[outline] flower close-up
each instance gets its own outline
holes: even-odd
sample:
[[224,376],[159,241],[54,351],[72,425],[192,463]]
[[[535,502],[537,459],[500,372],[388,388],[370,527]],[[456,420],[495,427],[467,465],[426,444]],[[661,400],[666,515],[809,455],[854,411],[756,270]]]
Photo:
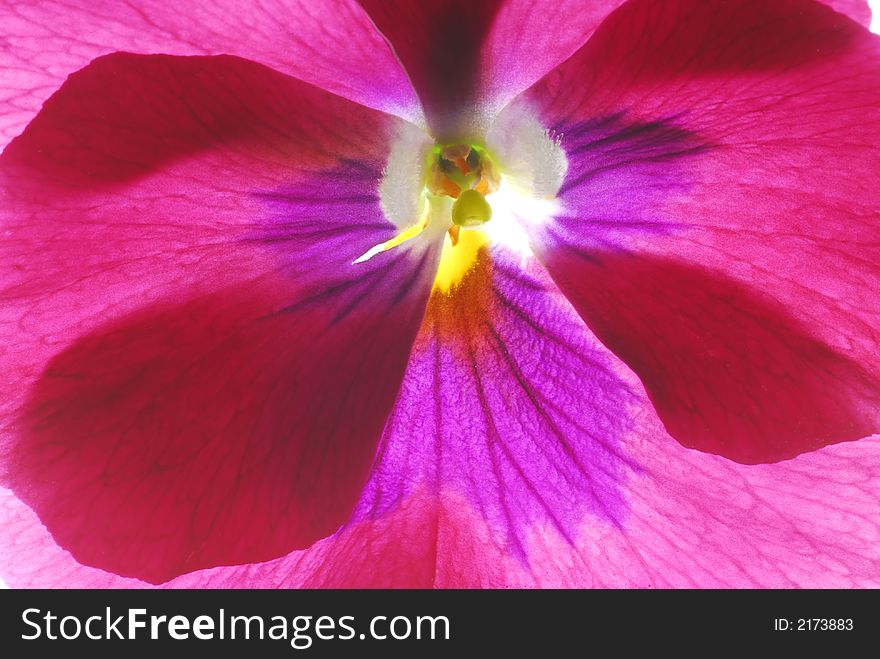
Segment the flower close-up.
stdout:
[[769,588],[880,587],[880,39],[869,30],[871,11],[859,0],[219,0],[174,6],[155,0],[0,1],[0,577],[12,587]]

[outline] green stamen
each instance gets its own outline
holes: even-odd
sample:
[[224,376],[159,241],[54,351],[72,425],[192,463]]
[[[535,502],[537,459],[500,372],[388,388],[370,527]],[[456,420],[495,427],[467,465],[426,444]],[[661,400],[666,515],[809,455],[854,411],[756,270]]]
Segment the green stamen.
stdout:
[[491,207],[482,194],[476,190],[472,189],[468,189],[463,191],[453,204],[451,211],[452,219],[454,224],[464,227],[469,227],[478,226],[487,222],[491,219],[492,213]]

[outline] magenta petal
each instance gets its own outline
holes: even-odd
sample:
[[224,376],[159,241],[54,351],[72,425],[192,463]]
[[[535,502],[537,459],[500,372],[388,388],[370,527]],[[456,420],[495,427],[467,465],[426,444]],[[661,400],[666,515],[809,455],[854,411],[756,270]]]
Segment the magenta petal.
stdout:
[[776,461],[819,448],[831,442],[858,439],[876,432],[880,399],[877,375],[817,339],[772,299],[712,272],[649,256],[554,250],[546,259],[571,299],[603,342],[639,374],[669,432],[685,445],[747,463]]
[[422,102],[432,132],[438,140],[460,139],[475,135],[474,127],[479,121],[474,101],[478,95],[480,75],[480,51],[493,20],[503,0],[484,0],[476,3],[469,0],[425,0],[421,2],[403,2],[383,0],[360,0],[377,27],[388,40],[403,64]]
[[353,260],[397,231],[382,215],[377,190],[392,139],[406,124],[242,59],[115,55],[101,58],[69,80],[2,156],[3,283],[3,482],[36,511],[57,542],[82,563],[156,583],[205,566],[269,560],[334,532],[348,517],[367,478],[386,415],[393,402],[433,279],[436,247],[419,240],[355,266]]
[[[418,340],[402,389],[383,438],[379,460],[353,519],[335,534],[305,549],[265,563],[214,568],[180,576],[167,585],[181,587],[573,587],[875,587],[880,584],[880,562],[872,549],[880,542],[880,438],[830,446],[782,463],[748,466],[682,447],[665,433],[636,377],[587,332],[575,312],[534,263],[525,266],[495,250],[494,289],[484,290],[473,318],[435,307]],[[32,514],[4,498],[0,504],[7,533],[0,535],[0,561],[14,567],[4,575],[12,586],[120,586],[137,584],[78,564],[58,548]],[[466,335],[444,335],[444,347],[472,343],[481,354],[481,365],[492,367],[483,375],[490,400],[516,406],[516,413],[494,415],[504,446],[492,439],[474,387],[465,362],[458,369],[436,371],[432,348],[440,315],[469,330]],[[511,375],[510,364],[516,364],[533,391],[570,395],[563,409],[545,405],[542,414]],[[552,420],[573,431],[566,437],[573,454],[552,434],[541,433]],[[462,405],[442,408],[443,427],[437,431],[438,390]],[[486,321],[491,321],[512,361],[507,361]],[[520,314],[500,303],[501,293],[520,307]],[[594,365],[587,370],[566,368],[587,360]],[[568,425],[577,418],[582,429]]]
[[[430,587],[435,583],[437,507],[432,499],[415,499],[381,520],[352,523],[330,538],[318,542],[307,550],[294,552],[277,560],[238,566],[220,567],[188,573],[167,582],[163,587],[178,588],[222,588],[363,587]],[[0,535],[0,563],[3,567],[3,578],[11,587],[98,588],[147,587],[145,582],[119,576],[78,563],[66,552],[60,549],[33,513],[7,491],[0,488],[0,516],[4,523],[4,533]]]
[[480,97],[481,102],[493,110],[501,107],[519,93],[569,57],[586,42],[594,31],[609,14],[625,0],[544,0],[540,3],[533,0],[506,0],[498,12],[483,49],[483,66]]
[[799,1],[710,4],[688,0],[662,3],[634,0],[610,17],[576,56],[554,72],[522,98],[560,139],[570,163],[559,197],[564,210],[542,230],[535,244],[548,269],[599,337],[639,374],[670,433],[686,445],[748,463],[782,460],[833,442],[860,438],[880,429],[880,314],[880,227],[878,223],[880,154],[873,145],[880,139],[880,41],[857,24],[819,4]]
[[16,136],[69,74],[86,65],[93,58],[116,51],[186,55],[231,54],[254,60],[353,100],[421,122],[421,111],[404,72],[359,5],[353,0],[264,0],[255,3],[238,0],[214,0],[209,3],[170,3],[159,0],[135,0],[123,3],[110,0],[47,1],[3,3],[0,11],[0,147]]
[[501,537],[507,552],[528,564],[528,535],[536,525],[546,525],[574,543],[583,516],[597,517],[614,526],[624,522],[628,510],[620,489],[634,468],[620,450],[620,439],[631,429],[627,408],[636,395],[618,376],[616,363],[594,339],[539,265],[533,262],[523,271],[518,259],[499,249],[484,254],[473,273],[449,296],[433,295],[395,409],[388,421],[374,476],[355,519],[378,519],[412,497],[435,496],[438,500],[456,493]]
[[439,140],[471,138],[480,139],[492,115],[514,96],[568,57],[587,40],[594,29],[623,0],[594,0],[588,3],[577,0],[538,2],[530,0],[424,0],[417,2],[392,0],[359,0],[394,48],[422,101],[432,131]]
[[[779,464],[748,466],[682,447],[667,435],[637,379],[592,336],[540,267],[496,248],[452,298],[434,297],[385,433],[374,472],[353,520],[332,539],[269,565],[205,575],[213,585],[506,587],[529,586],[719,587],[868,586],[880,584],[880,563],[872,549],[880,537],[880,440],[830,446]],[[180,583],[195,583],[193,574]]]
[[821,0],[830,6],[836,11],[848,16],[866,27],[870,26],[872,14],[871,9],[867,0]]

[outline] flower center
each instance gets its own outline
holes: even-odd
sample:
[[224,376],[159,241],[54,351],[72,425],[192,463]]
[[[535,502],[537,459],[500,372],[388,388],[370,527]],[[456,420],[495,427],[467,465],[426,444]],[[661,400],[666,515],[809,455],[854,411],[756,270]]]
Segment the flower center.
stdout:
[[454,201],[451,208],[451,218],[452,225],[448,230],[453,246],[458,244],[461,228],[477,228],[489,221],[492,216],[492,209],[485,196],[494,192],[499,188],[500,180],[498,169],[489,155],[484,149],[476,145],[463,144],[435,145],[429,154],[425,190],[432,195],[452,197]]
[[[420,234],[429,225],[441,231],[448,231],[447,244],[441,257],[439,282],[459,280],[464,272],[472,265],[479,247],[487,241],[480,231],[466,240],[461,249],[451,250],[460,244],[462,238],[461,229],[479,229],[492,218],[492,209],[486,197],[499,189],[501,182],[499,169],[485,148],[477,145],[457,143],[453,144],[435,144],[427,150],[426,159],[420,168],[422,176],[418,220],[403,230],[394,238],[371,249],[355,262],[362,262],[380,252],[396,247]],[[391,169],[396,155],[392,153],[381,192],[393,200],[396,182],[404,179],[402,172]],[[385,209],[387,215],[394,215],[394,206]],[[439,288],[448,288],[440,283]]]
[[[497,190],[500,183],[500,177],[496,166],[486,150],[476,145],[457,144],[453,145],[435,145],[429,156],[426,189],[434,195],[444,195],[457,199],[463,196],[474,198],[478,195],[482,197]],[[472,191],[473,195],[466,195],[467,191]],[[488,218],[479,222],[486,222]]]
[[565,172],[565,158],[551,158],[562,149],[532,117],[518,114],[502,120],[486,137],[486,143],[433,143],[425,133],[414,127],[403,127],[393,142],[379,188],[380,204],[385,217],[399,229],[396,236],[371,248],[354,262],[361,263],[385,251],[422,241],[443,240],[433,291],[450,295],[473,269],[490,244],[497,243],[525,256],[531,254],[528,238],[520,224],[520,214],[544,220],[553,212],[553,199]]

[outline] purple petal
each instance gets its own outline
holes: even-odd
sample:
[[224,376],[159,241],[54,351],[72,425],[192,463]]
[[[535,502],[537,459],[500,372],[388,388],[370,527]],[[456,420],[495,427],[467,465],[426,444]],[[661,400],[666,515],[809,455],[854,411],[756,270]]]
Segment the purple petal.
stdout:
[[499,248],[490,257],[485,253],[469,276],[448,294],[435,291],[380,450],[377,470],[363,498],[360,516],[373,519],[386,513],[417,492],[428,492],[438,497],[458,492],[506,542],[511,552],[526,560],[527,533],[534,525],[547,524],[573,542],[581,519],[588,514],[618,526],[628,514],[620,487],[634,470],[620,450],[620,438],[631,428],[627,407],[636,397],[615,371],[615,366],[537,264],[522,270],[517,259]]

